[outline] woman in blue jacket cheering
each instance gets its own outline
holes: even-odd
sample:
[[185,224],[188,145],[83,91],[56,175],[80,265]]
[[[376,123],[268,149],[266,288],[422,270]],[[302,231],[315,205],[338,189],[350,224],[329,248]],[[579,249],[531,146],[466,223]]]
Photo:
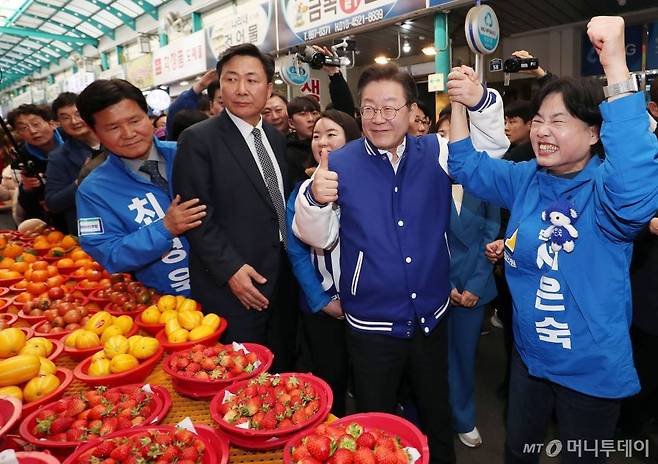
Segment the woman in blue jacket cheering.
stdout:
[[453,102],[449,170],[454,179],[478,197],[511,210],[504,250],[507,278],[514,302],[513,325],[515,345],[511,371],[507,425],[506,462],[538,462],[537,446],[528,451],[528,445],[543,443],[546,427],[554,410],[559,425],[563,462],[599,462],[605,460],[600,450],[601,440],[613,438],[620,400],[639,391],[628,331],[631,320],[631,299],[628,273],[633,239],[658,209],[658,140],[649,130],[643,95],[632,80],[625,62],[624,21],[618,17],[593,17],[586,29],[609,82],[604,91],[609,101],[601,103],[595,86],[573,79],[562,79],[549,83],[536,96],[530,138],[537,160],[517,164],[492,158],[472,148],[461,95],[478,84],[470,71],[455,67],[449,77],[448,90]]

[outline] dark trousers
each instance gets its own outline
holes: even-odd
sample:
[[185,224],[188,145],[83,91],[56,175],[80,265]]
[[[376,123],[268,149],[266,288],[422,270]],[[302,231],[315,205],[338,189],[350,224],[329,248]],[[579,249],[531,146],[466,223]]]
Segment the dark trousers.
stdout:
[[631,333],[634,361],[641,385],[641,390],[638,394],[623,401],[619,427],[623,434],[639,439],[644,439],[647,434],[647,428],[651,418],[655,413],[658,407],[658,370],[655,365],[658,354],[658,336],[647,333],[632,325]]
[[[512,354],[507,423],[507,437],[505,449],[505,464],[528,463],[539,463],[540,452],[530,452],[532,444],[546,444],[545,436],[549,421],[554,411],[557,419],[562,450],[559,455],[562,463],[601,463],[606,461],[605,455],[600,453],[597,458],[591,450],[595,448],[594,440],[598,440],[597,448],[601,447],[601,440],[613,439],[620,406],[620,400],[599,398],[580,393],[549,381],[531,376],[515,349]],[[569,452],[568,441],[580,444],[580,452]]]
[[380,412],[395,413],[399,389],[403,379],[407,377],[420,416],[421,428],[428,437],[431,463],[455,463],[455,457],[448,390],[448,320],[442,320],[432,333],[425,337],[418,326],[412,339],[402,339],[384,335],[358,332],[350,328],[347,329],[347,346],[354,370],[354,383],[357,408],[360,412]]
[[282,252],[278,277],[273,294],[270,298],[268,308],[262,311],[245,309],[225,315],[228,323],[228,327],[222,338],[222,343],[239,342],[248,342],[261,344],[266,346],[274,353],[274,360],[270,371],[276,373],[294,371],[297,349],[297,331],[299,315],[298,302],[298,287],[293,275],[287,255],[282,246]]
[[301,311],[302,326],[310,360],[312,373],[326,381],[332,389],[333,395],[333,404],[331,413],[340,418],[345,415],[348,369],[348,357],[346,339],[346,322],[329,316],[321,311],[315,314]]

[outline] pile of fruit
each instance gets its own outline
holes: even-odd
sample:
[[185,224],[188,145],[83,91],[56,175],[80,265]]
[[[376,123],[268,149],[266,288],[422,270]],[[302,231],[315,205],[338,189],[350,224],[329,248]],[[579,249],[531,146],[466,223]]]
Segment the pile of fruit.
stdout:
[[122,335],[115,335],[106,340],[103,345],[103,351],[98,352],[92,356],[92,361],[88,369],[88,374],[93,377],[104,376],[125,372],[135,368],[139,365],[139,361],[147,359],[154,355],[158,350],[160,346],[158,340],[152,337],[146,337],[135,335],[128,338]]
[[212,347],[201,345],[195,345],[189,350],[177,353],[171,356],[169,364],[174,373],[184,377],[191,377],[206,380],[227,380],[241,375],[245,373],[251,373],[261,365],[256,353],[252,352],[246,354],[241,350],[235,351],[232,345],[218,344]]
[[306,422],[318,412],[320,404],[318,392],[309,382],[301,382],[295,375],[285,378],[264,373],[248,382],[247,386],[238,390],[234,395],[227,395],[220,406],[220,412],[223,416],[223,420],[235,426],[246,424],[247,428],[261,430],[285,429]]
[[133,319],[129,316],[123,315],[116,317],[105,311],[100,311],[89,318],[83,327],[74,331],[65,338],[64,342],[67,347],[82,350],[97,347],[100,349],[102,345],[110,338],[117,335],[127,335],[133,327],[134,323]]
[[106,309],[110,311],[132,313],[142,311],[157,301],[159,296],[155,290],[145,287],[142,283],[135,281],[129,281],[125,274],[113,274],[110,280],[110,286],[96,291],[93,295],[95,299],[108,301],[109,303]]
[[402,446],[399,438],[384,431],[375,429],[366,430],[358,423],[337,425],[321,425],[311,434],[303,438],[301,443],[291,450],[293,463],[314,464],[326,463],[337,464],[411,464],[411,457]]
[[125,437],[119,437],[103,441],[80,455],[75,462],[79,464],[114,463],[124,463],[133,462],[145,464],[166,463],[191,464],[203,462],[203,458],[206,453],[205,443],[195,434],[187,430],[178,429],[169,431],[147,430]]
[[39,326],[38,330],[40,333],[55,334],[78,329],[87,323],[90,318],[90,308],[84,302],[83,298],[72,294],[65,294],[60,286],[48,291],[46,296],[39,297],[26,303],[22,310],[23,314],[27,316],[41,316],[45,317],[45,322]]
[[39,412],[31,432],[35,437],[60,442],[75,442],[84,441],[142,424],[148,418],[155,412],[154,407],[153,394],[136,387],[122,391],[118,389],[107,390],[104,386],[97,389],[83,392],[78,395],[60,399]]
[[146,308],[140,317],[141,321],[146,324],[164,324],[166,337],[169,343],[181,343],[200,340],[214,333],[218,328],[221,322],[220,317],[213,313],[205,315],[197,309],[196,301],[179,296],[163,295],[156,304]]
[[174,317],[179,312],[190,311],[194,311],[198,309],[198,306],[195,300],[183,297],[185,296],[162,295],[159,299],[156,304],[152,305],[145,309],[141,316],[142,323],[151,324],[164,324],[168,320]]
[[47,357],[53,350],[52,342],[43,338],[38,338],[27,340],[24,332],[16,328],[8,328],[0,331],[0,395],[7,395],[15,397],[27,403],[40,399],[56,390],[60,384],[60,380],[55,374],[57,367]]

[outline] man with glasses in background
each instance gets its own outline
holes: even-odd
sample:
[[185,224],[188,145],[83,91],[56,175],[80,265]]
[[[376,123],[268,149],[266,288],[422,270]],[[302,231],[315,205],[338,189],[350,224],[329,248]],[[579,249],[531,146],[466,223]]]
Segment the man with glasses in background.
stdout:
[[[412,77],[394,64],[368,67],[359,78],[358,90],[364,138],[352,142],[322,158],[313,178],[300,187],[292,230],[301,240],[316,248],[330,249],[340,237],[340,298],[349,328],[347,335],[348,351],[353,364],[356,403],[359,411],[394,412],[401,383],[407,377],[418,407],[422,431],[428,435],[431,463],[455,462],[448,390],[448,333],[445,319],[450,302],[449,259],[446,236],[450,218],[451,180],[447,172],[447,140],[434,135],[417,137],[408,135],[412,115],[416,110],[416,87]],[[499,95],[474,81],[463,87],[471,106],[471,118],[479,147],[502,156],[509,144],[504,135],[502,103]]]
[[56,128],[48,109],[34,104],[24,104],[9,112],[7,118],[9,123],[25,142],[18,147],[18,158],[21,162],[21,175],[19,181],[18,203],[24,209],[25,219],[38,218],[50,223],[59,228],[65,228],[64,216],[52,216],[48,214],[44,199],[45,185],[45,175],[49,154],[56,148],[63,143],[62,137]]
[[415,136],[419,136],[428,134],[431,122],[429,109],[419,100],[415,100],[415,104],[416,106],[414,111],[410,112],[410,117],[409,134]]

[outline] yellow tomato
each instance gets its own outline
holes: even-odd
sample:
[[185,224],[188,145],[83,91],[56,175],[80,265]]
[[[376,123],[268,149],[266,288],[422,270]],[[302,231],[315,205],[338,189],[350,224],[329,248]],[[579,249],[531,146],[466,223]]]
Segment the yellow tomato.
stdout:
[[170,334],[168,334],[168,341],[171,343],[183,343],[187,341],[188,341],[189,335],[189,334],[188,330],[181,328],[179,328],[175,330]]
[[17,328],[7,328],[0,331],[0,358],[8,358],[17,355],[25,345],[26,341],[26,337],[25,332]]
[[99,336],[95,332],[87,330],[83,330],[82,332],[78,334],[75,340],[75,345],[76,349],[86,349],[100,346],[101,344]]
[[196,327],[200,325],[203,320],[203,314],[199,311],[186,311],[178,313],[178,321],[180,325],[187,330],[191,330]]
[[101,344],[104,344],[111,338],[118,335],[124,335],[123,329],[117,325],[109,325],[103,332],[100,338]]
[[178,295],[174,298],[176,298],[176,310],[178,310],[183,302],[187,299],[187,298],[181,295]]
[[15,385],[18,385],[29,380],[38,375],[40,367],[40,361],[38,356],[32,355],[17,355],[0,361],[0,387]]
[[158,349],[160,344],[159,344],[158,340],[152,337],[143,337],[130,349],[129,353],[136,357],[138,359],[145,359],[150,357],[154,355]]
[[98,335],[102,334],[106,327],[112,325],[113,320],[113,316],[109,313],[104,311],[100,311],[92,316],[85,325],[85,329],[93,332]]
[[150,324],[156,324],[160,323],[160,318],[162,314],[156,305],[152,305],[144,310],[141,314],[141,319],[143,323]]
[[76,344],[77,337],[83,332],[86,331],[83,329],[76,329],[64,339],[65,346],[72,348],[75,348]]
[[189,334],[189,341],[195,341],[208,336],[212,334],[214,331],[210,326],[204,325],[199,325],[199,326],[191,330]]
[[128,338],[129,346],[129,352],[132,352],[135,348],[135,347],[143,337],[139,335],[135,335]]
[[175,310],[177,305],[176,297],[172,295],[164,295],[160,297],[157,303],[157,308],[163,312],[169,310]]
[[[162,312],[159,318],[158,322],[162,324],[166,324],[166,322],[172,319],[177,319],[177,312],[172,310],[167,310],[169,311]],[[142,320],[144,320],[143,318],[142,316]]]
[[91,358],[92,362],[96,361],[100,359],[108,359],[105,354],[104,349],[93,354]]
[[104,344],[104,350],[106,357],[111,359],[118,355],[129,353],[130,345],[127,339],[122,335],[115,335],[107,340]]
[[181,327],[177,319],[169,319],[165,324],[165,332],[168,337],[172,332],[181,329]]
[[177,308],[179,312],[192,311],[196,311],[197,309],[197,304],[195,300],[189,299],[185,299]]
[[6,386],[8,387],[4,387],[0,388],[0,397],[3,396],[9,396],[14,397],[22,401],[23,399],[23,392],[21,388],[16,386]]
[[48,349],[46,344],[39,341],[40,340],[32,341],[31,339],[26,342],[24,347],[20,350],[19,354],[30,354],[42,357],[47,357],[50,353]]
[[52,341],[47,338],[43,337],[35,337],[31,338],[26,341],[26,345],[32,343],[36,343],[45,345],[48,354],[52,353],[54,346],[52,342]]
[[126,315],[122,315],[115,319],[113,325],[119,326],[123,331],[123,335],[126,335],[132,328],[134,323],[132,318],[130,316]]
[[23,396],[26,402],[31,402],[42,398],[48,395],[58,388],[60,384],[60,381],[58,377],[52,374],[47,374],[35,377],[28,381],[23,390]]
[[55,374],[57,368],[54,362],[44,357],[40,357],[40,366],[39,375],[51,374]]
[[211,313],[206,315],[203,319],[201,324],[204,325],[211,327],[214,332],[220,325],[221,319],[217,314]]
[[110,362],[110,371],[113,373],[119,373],[127,371],[136,367],[139,365],[139,361],[133,355],[129,354],[118,354],[114,356]]
[[90,365],[88,369],[88,374],[95,377],[102,376],[106,376],[111,374],[110,367],[110,360],[106,359],[100,359],[93,361]]

